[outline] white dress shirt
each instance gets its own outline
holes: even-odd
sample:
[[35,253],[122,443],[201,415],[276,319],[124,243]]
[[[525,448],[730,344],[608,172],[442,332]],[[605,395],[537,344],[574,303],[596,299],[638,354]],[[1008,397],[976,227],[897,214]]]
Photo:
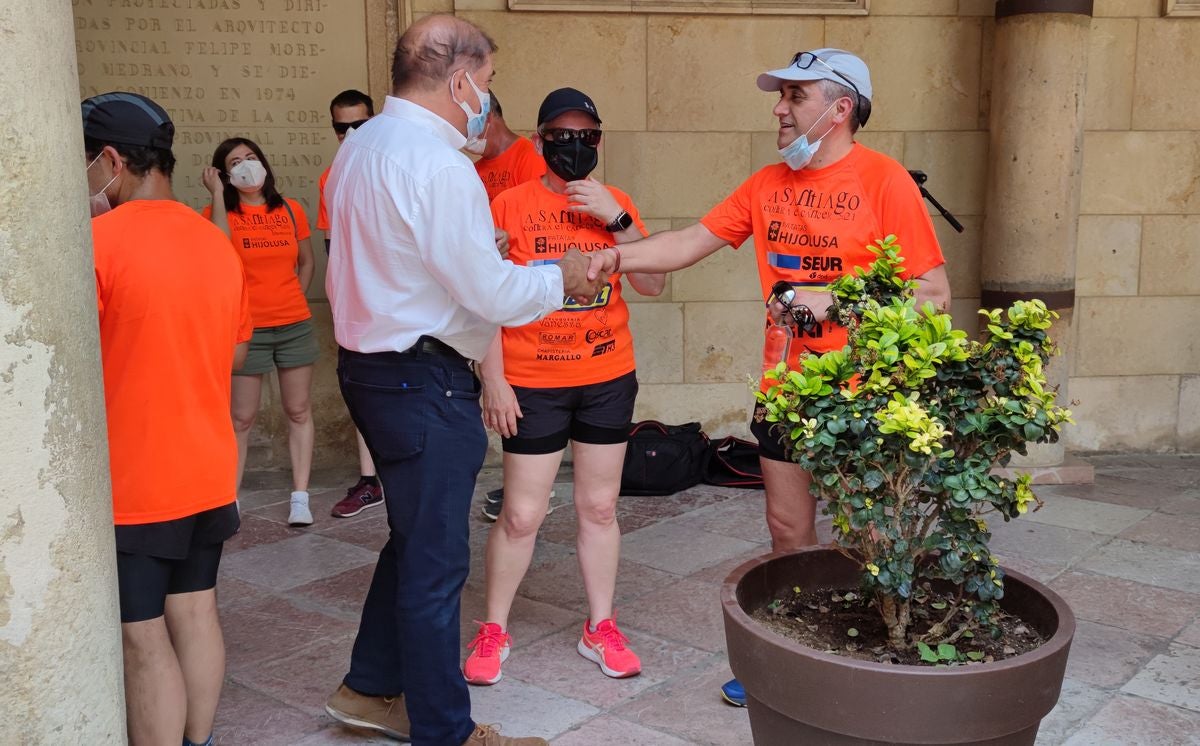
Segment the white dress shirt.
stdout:
[[494,228],[485,190],[469,158],[460,152],[465,136],[441,117],[410,101],[388,96],[383,111],[347,136],[336,156],[326,188],[332,237],[325,287],[332,309],[335,337],[340,347],[359,352],[403,351],[413,346],[422,335],[435,337],[470,359],[481,360],[500,326],[521,326],[562,307],[564,293],[560,269],[554,266],[523,267],[501,259],[495,247]]

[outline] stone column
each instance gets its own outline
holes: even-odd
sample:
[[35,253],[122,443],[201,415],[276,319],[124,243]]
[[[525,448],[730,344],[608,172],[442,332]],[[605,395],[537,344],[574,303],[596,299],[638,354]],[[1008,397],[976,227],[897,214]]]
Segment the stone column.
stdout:
[[0,433],[0,699],[0,742],[29,744],[125,743],[122,662],[106,434],[77,76],[71,3],[0,0],[0,33],[8,66],[0,81],[0,160],[5,164],[0,185],[0,410],[5,414]]
[[[1058,385],[1060,402],[1068,402],[1067,381],[1070,369],[1074,302],[1076,232],[1080,205],[1084,99],[1092,0],[998,0],[991,99],[989,164],[981,268],[981,305],[986,308],[1005,307],[1018,299],[1040,298],[1062,316],[1050,332],[1064,354],[1053,360],[1047,371],[1052,385]],[[1062,443],[1033,447],[1022,466],[1055,467],[1065,460]]]

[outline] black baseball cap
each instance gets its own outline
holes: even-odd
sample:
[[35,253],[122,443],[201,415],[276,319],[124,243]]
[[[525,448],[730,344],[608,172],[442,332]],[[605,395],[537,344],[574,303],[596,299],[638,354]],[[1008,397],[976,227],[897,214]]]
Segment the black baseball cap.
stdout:
[[564,113],[571,111],[581,111],[593,117],[597,123],[601,123],[595,104],[590,97],[575,88],[560,88],[547,95],[539,108],[537,124],[540,126]]
[[175,128],[166,111],[150,99],[135,93],[118,91],[98,95],[82,101],[83,129],[85,136],[103,142],[171,150]]

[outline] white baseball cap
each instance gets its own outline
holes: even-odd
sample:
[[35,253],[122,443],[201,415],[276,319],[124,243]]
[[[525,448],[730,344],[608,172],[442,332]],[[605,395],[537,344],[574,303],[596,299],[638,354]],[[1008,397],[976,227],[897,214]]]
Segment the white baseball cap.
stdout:
[[862,59],[848,51],[832,48],[821,48],[796,54],[787,67],[762,73],[757,77],[757,86],[764,91],[779,91],[786,81],[800,81],[829,80],[855,89],[860,97],[872,100],[872,89],[868,67]]

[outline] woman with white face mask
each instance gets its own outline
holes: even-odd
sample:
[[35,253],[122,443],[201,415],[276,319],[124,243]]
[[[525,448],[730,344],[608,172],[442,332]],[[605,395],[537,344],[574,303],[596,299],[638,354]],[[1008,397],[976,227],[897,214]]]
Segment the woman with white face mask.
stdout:
[[305,294],[315,272],[309,225],[301,204],[278,193],[273,173],[261,148],[246,138],[232,138],[220,144],[202,178],[212,197],[211,205],[205,208],[203,214],[226,233],[241,257],[246,275],[254,332],[244,367],[234,372],[232,387],[232,416],[239,449],[238,470],[239,488],[245,463],[249,433],[258,415],[264,375],[276,369],[284,412],[287,416],[293,484],[289,517],[290,525],[310,525],[313,521],[307,498],[314,438],[310,399],[313,365],[319,353]]

